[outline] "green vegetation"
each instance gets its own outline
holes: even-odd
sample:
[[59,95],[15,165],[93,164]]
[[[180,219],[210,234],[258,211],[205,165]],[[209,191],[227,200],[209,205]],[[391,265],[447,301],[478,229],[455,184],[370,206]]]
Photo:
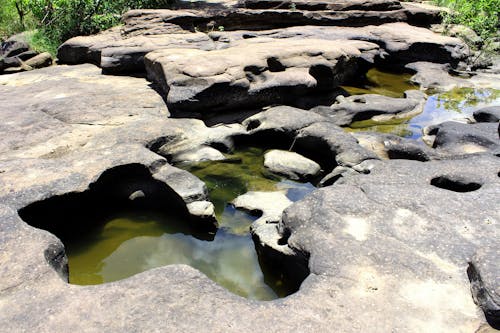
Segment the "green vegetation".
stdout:
[[174,0],[0,0],[0,39],[4,39],[13,34],[25,31],[30,31],[28,41],[32,42],[35,49],[55,53],[56,47],[65,40],[78,35],[86,35],[93,34],[118,24],[122,13],[132,8],[168,8]]
[[496,37],[498,37],[499,21],[499,16],[500,0],[435,0],[436,3],[441,6],[446,6],[452,10],[444,16],[444,24],[461,24],[471,28],[483,39],[484,44],[488,44]]

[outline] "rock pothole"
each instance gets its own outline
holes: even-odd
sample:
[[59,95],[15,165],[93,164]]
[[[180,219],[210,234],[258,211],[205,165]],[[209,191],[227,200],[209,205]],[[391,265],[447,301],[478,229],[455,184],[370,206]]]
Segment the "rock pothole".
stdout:
[[[64,243],[65,251],[57,254],[57,260],[47,258],[52,267],[71,284],[88,285],[105,283],[120,280],[152,268],[174,264],[187,264],[201,271],[211,279],[235,294],[255,300],[270,300],[287,296],[297,291],[308,273],[306,257],[300,254],[300,259],[291,249],[289,254],[276,262],[276,255],[270,256],[267,250],[255,245],[248,228],[257,218],[228,205],[227,199],[215,197],[216,209],[222,225],[219,229],[212,219],[202,214],[192,215],[190,205],[201,203],[212,206],[207,200],[190,202],[177,183],[172,183],[173,188],[166,184],[172,181],[167,174],[184,172],[173,167],[170,173],[161,168],[158,174],[152,175],[148,168],[139,164],[129,164],[106,170],[85,192],[64,194],[33,203],[19,210],[20,217],[30,225],[53,233]],[[224,179],[213,175],[212,179],[218,187],[222,184],[231,191],[235,184],[224,183]],[[229,220],[232,225],[223,224]],[[221,211],[221,203],[225,206]]]
[[431,180],[430,184],[436,187],[450,191],[458,192],[462,193],[471,192],[475,191],[481,188],[482,184],[478,183],[479,182],[470,181],[464,178],[459,176],[454,176],[446,175],[444,176],[436,177]]

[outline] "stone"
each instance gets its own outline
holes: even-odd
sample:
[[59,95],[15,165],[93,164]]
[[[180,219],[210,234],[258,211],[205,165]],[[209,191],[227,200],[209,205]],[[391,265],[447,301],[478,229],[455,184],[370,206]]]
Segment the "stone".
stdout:
[[375,154],[360,146],[354,137],[332,122],[326,117],[310,111],[284,106],[277,106],[248,118],[242,124],[248,131],[247,135],[254,141],[279,142],[283,145],[288,143],[290,149],[318,163],[327,174],[338,165],[351,167],[367,159],[377,159]]
[[0,44],[0,56],[7,58],[16,56],[20,54],[29,50],[29,45],[26,41],[24,36],[21,34],[12,36]]
[[[448,310],[439,314],[456,317],[456,330],[465,330],[469,324],[474,332],[478,325],[465,323],[476,316],[467,281],[466,270],[471,257],[484,246],[494,252],[498,230],[497,196],[500,188],[497,173],[499,162],[497,157],[482,155],[457,160],[422,162],[405,160],[389,161],[366,161],[364,167],[370,170],[369,174],[353,175],[334,185],[314,192],[304,199],[285,210],[282,224],[292,233],[287,243],[294,248],[307,243],[306,250],[314,256],[315,249],[322,248],[325,253],[310,262],[311,272],[320,275],[333,270],[337,272],[335,280],[344,286],[335,292],[336,297],[343,297],[350,282],[342,282],[349,276],[355,276],[352,288],[366,299],[376,303],[389,296],[391,305],[385,312],[411,305],[413,319],[423,316],[418,325],[444,328],[439,322],[443,319],[422,306],[420,293],[414,294],[416,288],[422,292],[432,289],[428,296],[441,307],[446,306]],[[455,192],[454,188],[444,189],[432,185],[432,180],[442,175],[460,175],[469,182],[481,184],[479,189],[468,192]],[[495,268],[488,268],[491,273],[482,275],[487,281],[481,287],[488,285],[489,294],[493,294],[498,274],[494,275]],[[494,256],[492,252],[487,260],[480,267],[497,267],[492,261]],[[455,290],[453,297],[447,290]],[[475,242],[480,240],[481,244],[478,248]],[[482,208],[476,212],[477,204]],[[404,262],[409,265],[400,266]]]
[[[154,173],[153,177],[165,183],[173,189],[184,201],[187,205],[194,202],[204,202],[208,200],[208,191],[204,182],[192,174],[186,171],[167,164],[160,168]],[[193,208],[202,208],[195,205]]]
[[252,234],[257,240],[258,246],[268,248],[277,255],[290,256],[294,256],[295,252],[286,244],[280,244],[280,241],[283,237],[278,228],[278,224],[281,220],[282,212],[293,203],[286,197],[285,192],[260,192],[252,191],[239,196],[231,202],[236,208],[245,210],[255,215],[261,215],[251,226],[250,230]]
[[211,202],[207,201],[195,201],[188,204],[187,203],[187,208],[189,212],[192,216],[198,217],[202,219],[211,219],[215,221],[216,217],[215,216],[215,208],[213,204]]
[[440,155],[422,142],[418,142],[414,140],[400,137],[392,134],[388,134],[372,132],[357,132],[351,134],[357,139],[359,144],[366,149],[372,151],[381,159],[404,159],[415,160],[424,162],[433,159],[439,159]]
[[[311,2],[311,6],[360,6],[364,8],[385,6],[400,9],[385,11],[350,10],[346,11],[308,11],[275,9],[271,10],[253,10],[249,9],[215,10],[220,14],[208,15],[205,11],[187,10],[132,10],[123,15],[124,26],[120,28],[113,28],[97,35],[84,37],[75,37],[63,43],[58,50],[59,63],[74,64],[88,62],[100,65],[107,73],[144,72],[144,56],[149,52],[162,49],[183,48],[209,50],[231,47],[243,39],[259,36],[278,39],[318,39],[327,40],[352,39],[368,41],[378,44],[381,48],[379,61],[383,64],[402,66],[407,63],[421,60],[443,63],[449,62],[455,65],[469,54],[465,44],[457,38],[441,36],[427,29],[415,27],[403,22],[393,23],[388,22],[405,21],[407,13],[413,12],[413,18],[417,10],[415,4],[373,1],[351,3]],[[439,11],[425,9],[434,21],[439,15]],[[250,31],[230,31],[237,29],[252,29],[252,24],[258,24]],[[281,29],[258,31],[260,29],[273,29],[277,23]],[[359,20],[363,21],[364,26],[360,26]],[[331,24],[340,26],[322,26]]]
[[292,101],[297,97],[316,91],[323,91],[338,86],[353,76],[356,72],[363,53],[369,53],[377,50],[377,45],[358,41],[328,41],[310,40],[306,45],[302,41],[290,40],[271,41],[253,38],[231,48],[212,51],[192,50],[194,49],[162,50],[149,53],[145,59],[148,77],[159,85],[166,96],[167,105],[173,110],[190,111],[199,110],[201,106],[214,111],[229,110],[236,108],[257,107],[272,103]]
[[465,124],[453,121],[449,121],[436,125],[430,126],[424,129],[424,133],[434,137],[432,147],[444,154],[452,155],[471,154],[482,152],[489,152],[493,154],[500,154],[500,144],[498,128],[498,123],[485,123]]
[[[0,272],[0,325],[4,331],[146,331],[165,330],[174,332],[201,331],[259,332],[304,330],[310,332],[329,332],[333,327],[340,332],[472,332],[485,327],[486,320],[494,320],[497,283],[496,253],[498,237],[499,158],[489,151],[468,156],[451,156],[424,162],[400,159],[383,161],[373,152],[359,145],[361,141],[334,124],[329,118],[309,111],[286,106],[273,107],[249,117],[241,124],[228,124],[210,128],[198,119],[173,119],[163,100],[144,78],[101,75],[101,69],[91,65],[49,67],[30,72],[1,76],[0,83],[3,121],[0,125]],[[296,293],[279,301],[263,302],[248,300],[230,293],[193,268],[183,265],[159,267],[113,283],[77,287],[68,283],[67,259],[61,241],[46,231],[29,226],[20,216],[27,205],[54,197],[85,192],[101,182],[104,175],[127,175],[166,190],[169,171],[180,176],[160,153],[167,157],[202,146],[229,147],[241,138],[256,139],[260,136],[282,141],[298,153],[319,162],[326,172],[344,171],[335,183],[313,192],[281,213],[275,198],[262,201],[276,210],[265,209],[254,197],[251,202],[268,216],[252,227],[256,248],[262,258],[274,258],[273,263],[294,260],[305,279]],[[138,204],[155,193],[149,186],[121,187],[127,204]],[[186,202],[201,184],[194,182],[193,191],[187,189],[184,196],[176,194],[160,204],[165,208],[182,207],[188,212]],[[496,123],[468,124],[489,137]],[[208,213],[210,205],[205,199],[195,199],[192,203]],[[467,271],[471,262],[482,282]]]
[[213,43],[206,34],[200,33],[179,33],[155,35],[140,35],[122,36],[119,29],[113,28],[97,35],[84,37],[75,37],[62,44],[58,49],[58,59],[61,64],[68,64],[91,63],[101,66],[107,73],[119,73],[144,72],[144,56],[149,52],[159,49],[178,48],[213,49]]
[[416,73],[414,75],[411,79],[412,82],[419,85],[423,89],[436,89],[440,91],[445,91],[460,87],[471,87],[472,83],[469,81],[449,74],[450,69],[448,65],[444,64],[439,64],[427,62],[417,62],[411,63],[404,67]]
[[391,120],[403,119],[412,117],[422,112],[426,100],[426,96],[423,92],[408,90],[405,94],[404,98],[395,98],[373,94],[367,94],[356,96],[348,96],[350,97],[339,96],[334,104],[329,107],[323,106],[319,106],[312,109],[313,112],[316,112],[328,117],[336,124],[340,126],[344,126],[352,124],[353,122],[369,120],[374,123],[384,123]]
[[[491,326],[498,328],[500,324],[500,278],[498,266],[494,264],[497,259],[497,254],[495,250],[491,248],[481,248],[476,252],[467,270],[468,277],[471,282],[471,290],[473,294],[474,300],[484,311]],[[486,223],[492,223],[493,221],[487,219]]]
[[478,122],[487,122],[498,123],[500,120],[500,105],[494,105],[496,106],[485,107],[477,110],[473,112],[474,119]]
[[198,149],[191,150],[179,153],[173,156],[172,161],[175,162],[191,162],[210,161],[214,161],[223,160],[227,158],[218,150],[214,148],[206,146],[203,146]]
[[273,172],[294,180],[309,179],[318,175],[321,170],[321,168],[319,164],[294,152],[278,150],[270,150],[264,154],[264,166]]
[[435,33],[428,29],[413,26],[403,22],[380,24],[357,27],[343,27],[313,26],[293,27],[282,29],[259,31],[235,31],[213,32],[208,34],[223,47],[230,47],[236,42],[243,39],[262,37],[278,39],[297,39],[301,40],[310,39],[335,40],[362,40],[377,44],[380,48],[380,53],[376,60],[377,65],[387,67],[391,69],[399,68],[403,69],[406,64],[414,62],[431,62],[456,66],[461,62],[466,60],[469,55],[469,49],[463,41],[457,38],[450,37]]
[[50,53],[46,52],[39,54],[31,58],[30,58],[24,62],[24,65],[28,66],[32,68],[41,68],[49,66],[52,64],[52,57]]

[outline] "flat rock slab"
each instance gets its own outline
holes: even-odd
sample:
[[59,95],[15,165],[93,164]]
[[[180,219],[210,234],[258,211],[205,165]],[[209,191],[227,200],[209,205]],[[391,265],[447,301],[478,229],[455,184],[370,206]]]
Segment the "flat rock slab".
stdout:
[[64,64],[71,64],[92,63],[99,66],[109,73],[119,73],[144,72],[144,56],[149,52],[160,49],[179,48],[189,48],[209,50],[214,48],[214,44],[206,34],[200,33],[188,33],[179,30],[166,32],[162,34],[148,35],[139,35],[123,36],[118,28],[113,28],[96,35],[83,37],[81,36],[70,39],[61,45],[58,50],[58,55],[59,63]]
[[331,89],[341,84],[353,76],[357,71],[359,63],[379,48],[375,44],[359,41],[330,41],[310,40],[307,44],[296,40],[285,40],[251,39],[231,48],[207,52],[208,51],[182,49],[176,50],[161,50],[149,53],[146,57],[146,67],[149,78],[158,83],[167,96],[167,103],[171,108],[181,111],[194,111],[202,109],[221,110],[229,110],[239,107],[256,107],[278,102],[283,102],[314,91]]
[[264,158],[264,166],[271,171],[294,180],[306,179],[317,176],[321,170],[321,168],[319,164],[294,152],[278,150],[272,150],[265,153]]

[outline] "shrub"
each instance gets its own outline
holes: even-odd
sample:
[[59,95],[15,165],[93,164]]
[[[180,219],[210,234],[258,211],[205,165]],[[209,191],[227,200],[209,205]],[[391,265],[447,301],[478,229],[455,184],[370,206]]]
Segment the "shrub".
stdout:
[[498,36],[499,22],[499,16],[500,0],[436,0],[438,5],[450,7],[451,11],[447,14],[444,15],[444,24],[461,24],[471,28],[485,41]]
[[125,11],[135,8],[168,8],[174,0],[50,0],[0,0],[0,37],[4,38],[20,31],[36,29],[31,35],[31,41],[44,51],[55,52],[55,46],[74,36],[93,34],[118,24],[121,16]]

